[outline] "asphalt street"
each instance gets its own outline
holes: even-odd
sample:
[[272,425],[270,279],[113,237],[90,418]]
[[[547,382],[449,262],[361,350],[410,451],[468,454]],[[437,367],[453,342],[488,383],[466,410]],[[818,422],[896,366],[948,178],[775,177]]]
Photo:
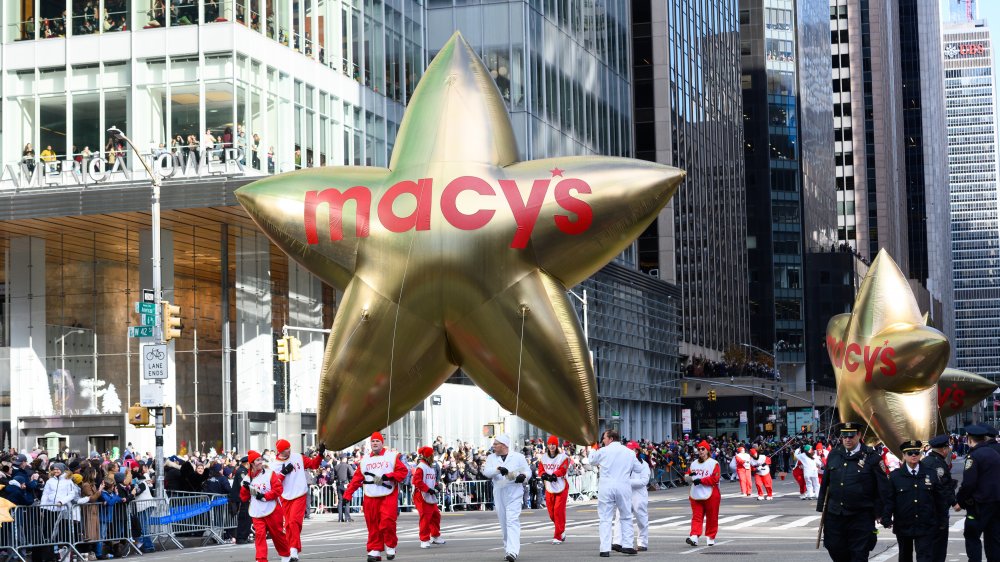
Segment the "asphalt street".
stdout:
[[[715,546],[689,547],[683,540],[689,533],[690,511],[686,488],[651,492],[649,505],[650,535],[649,551],[634,557],[657,560],[683,556],[693,560],[710,560],[719,556],[742,561],[792,560],[796,561],[829,560],[824,549],[815,549],[819,519],[814,500],[800,501],[795,483],[790,478],[785,481],[775,481],[775,500],[768,502],[739,496],[738,484],[724,482],[720,518],[720,529]],[[504,554],[495,512],[489,511],[443,513],[442,535],[448,543],[428,549],[419,549],[416,513],[400,513],[398,523],[397,561],[463,560],[499,562]],[[552,527],[545,510],[523,510],[522,515],[522,546],[519,560],[552,562],[599,558],[598,521],[595,501],[572,503],[567,510],[568,538],[563,545],[551,545]],[[355,523],[337,523],[335,515],[315,515],[305,523],[302,560],[364,560],[366,532],[362,516],[355,516]],[[145,555],[147,561],[176,560],[248,561],[254,559],[253,545],[216,545]],[[895,562],[898,550],[892,532],[880,528],[879,541],[870,558],[876,562]],[[965,521],[957,514],[952,514],[948,561],[966,561],[961,529]],[[272,546],[269,560],[279,560]],[[612,558],[626,558],[623,554],[612,553]]]

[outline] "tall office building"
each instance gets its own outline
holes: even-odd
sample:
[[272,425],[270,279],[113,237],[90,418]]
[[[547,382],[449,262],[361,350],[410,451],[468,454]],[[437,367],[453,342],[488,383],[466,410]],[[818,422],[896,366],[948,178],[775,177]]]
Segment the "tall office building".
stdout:
[[636,157],[684,168],[688,175],[674,199],[639,240],[639,268],[678,285],[682,295],[683,321],[681,353],[689,358],[719,359],[729,347],[750,341],[748,313],[746,203],[744,187],[742,100],[740,94],[738,17],[736,0],[715,1],[709,9],[699,0],[660,1],[640,0],[632,1],[633,19]]
[[748,257],[750,273],[750,315],[752,344],[775,354],[784,374],[804,370],[806,350],[806,321],[804,259],[806,252],[829,248],[834,239],[836,222],[833,150],[833,117],[830,109],[828,12],[825,6],[781,0],[742,0],[740,4],[741,51],[748,209]]
[[906,188],[899,13],[899,3],[873,0],[829,0],[833,71],[832,76],[839,241],[851,246],[867,259],[871,259],[884,247],[905,273],[909,271]]
[[1000,232],[998,228],[998,178],[995,65],[991,31],[982,20],[948,23],[942,28],[944,83],[946,97],[954,285],[957,367],[997,380],[1000,376],[1000,351],[997,347],[997,329],[1000,325],[1000,278],[996,273],[1000,268]]
[[905,172],[908,222],[909,276],[924,286],[928,294],[928,310],[932,324],[950,337],[954,337],[954,290],[952,280],[950,215],[949,208],[947,155],[947,138],[937,133],[946,127],[943,81],[935,78],[942,75],[940,3],[936,0],[898,0],[901,54]]

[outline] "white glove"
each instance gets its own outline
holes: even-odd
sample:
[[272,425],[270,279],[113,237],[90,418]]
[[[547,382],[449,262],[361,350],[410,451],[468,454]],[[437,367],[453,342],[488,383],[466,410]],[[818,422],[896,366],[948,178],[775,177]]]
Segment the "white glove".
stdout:
[[692,478],[690,474],[685,474],[684,479],[685,482],[690,483],[692,482]]
[[373,478],[373,483],[377,486],[381,486],[382,484],[382,476],[380,475],[375,475]]
[[508,473],[505,478],[511,481],[515,480],[518,475],[518,473],[512,472],[508,472]]

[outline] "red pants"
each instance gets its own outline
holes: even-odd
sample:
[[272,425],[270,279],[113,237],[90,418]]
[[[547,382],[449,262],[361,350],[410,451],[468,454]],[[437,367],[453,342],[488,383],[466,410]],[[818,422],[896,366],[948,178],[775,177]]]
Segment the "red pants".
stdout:
[[367,551],[382,551],[386,547],[395,548],[398,541],[397,537],[398,491],[384,497],[375,497],[363,496],[362,507],[368,531]]
[[750,495],[752,491],[751,476],[751,471],[748,469],[737,469],[737,475],[739,482],[742,495]]
[[547,508],[550,519],[554,524],[554,538],[562,540],[565,533],[566,521],[566,506],[568,495],[568,484],[561,493],[555,494],[546,491],[545,498]]
[[702,536],[703,519],[706,519],[705,530],[704,534],[709,538],[715,539],[718,531],[718,518],[721,496],[718,488],[715,487],[709,499],[705,500],[696,500],[689,498],[692,509],[691,536]]
[[806,493],[806,482],[801,468],[794,468],[792,471],[792,475],[794,479],[798,484],[800,496]]
[[433,537],[440,537],[440,527],[441,515],[439,507],[436,503],[430,503],[424,500],[422,493],[418,490],[414,490],[413,495],[414,505],[419,515],[419,539],[424,542],[428,541]]
[[287,542],[289,547],[301,551],[301,535],[307,502],[307,494],[291,500],[281,500],[282,506],[285,513],[285,533]]
[[766,496],[770,497],[773,496],[772,485],[772,478],[770,474],[765,475],[754,475],[754,480],[758,496],[765,496],[764,492],[766,489]]
[[289,556],[290,553],[283,527],[283,511],[281,506],[277,505],[272,513],[268,516],[259,518],[255,517],[252,519],[255,536],[256,558],[257,562],[267,562],[268,556],[267,535],[270,534],[273,544],[279,556]]

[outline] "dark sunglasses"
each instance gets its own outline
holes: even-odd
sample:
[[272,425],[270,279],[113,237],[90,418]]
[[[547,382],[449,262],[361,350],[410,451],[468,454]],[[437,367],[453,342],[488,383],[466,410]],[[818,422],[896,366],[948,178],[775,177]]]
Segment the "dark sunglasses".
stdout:
[[903,453],[908,456],[919,455],[920,453],[920,451],[907,451]]

